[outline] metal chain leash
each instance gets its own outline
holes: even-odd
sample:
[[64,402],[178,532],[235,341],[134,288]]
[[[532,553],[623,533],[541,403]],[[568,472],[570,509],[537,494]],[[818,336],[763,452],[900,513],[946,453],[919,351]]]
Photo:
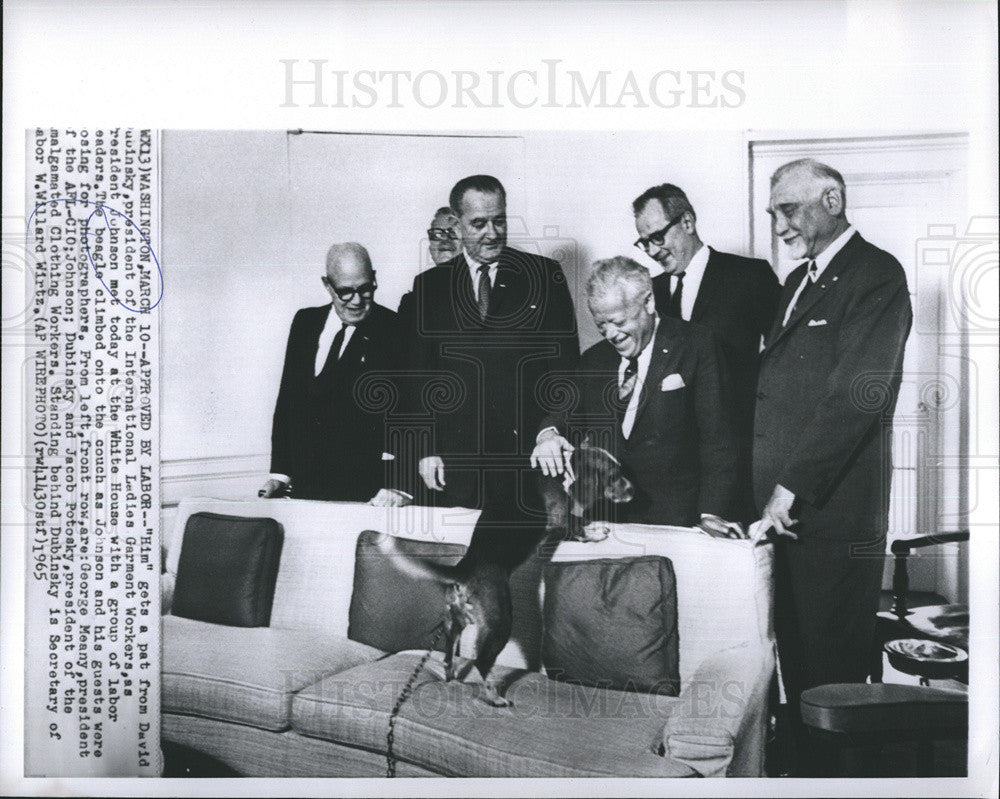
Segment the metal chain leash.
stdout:
[[423,655],[411,674],[406,684],[400,694],[390,715],[386,740],[386,746],[387,777],[392,778],[396,776],[396,760],[393,753],[395,725],[397,717],[406,701],[411,697],[413,690],[413,686],[419,674],[435,650],[434,648],[444,631],[444,624],[440,623],[429,645],[428,651]]

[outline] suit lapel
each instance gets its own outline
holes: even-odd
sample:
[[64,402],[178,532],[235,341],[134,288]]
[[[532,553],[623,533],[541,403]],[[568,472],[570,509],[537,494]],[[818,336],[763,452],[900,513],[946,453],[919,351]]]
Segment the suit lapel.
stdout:
[[366,325],[358,325],[339,359],[339,364],[340,368],[352,368],[360,364],[364,364],[367,356],[369,337]]
[[765,342],[765,347],[771,346],[781,332],[783,327],[782,323],[789,305],[806,273],[806,265],[802,264],[790,273],[785,284],[786,288],[783,292],[782,299],[770,331]]
[[666,329],[666,324],[661,320],[653,345],[649,367],[639,397],[630,437],[634,436],[650,399],[659,388],[670,367],[676,360],[675,343],[673,338]]
[[488,316],[503,316],[511,303],[519,292],[518,290],[523,282],[522,267],[511,256],[509,248],[503,248],[498,264],[496,275],[491,291],[488,312]]
[[306,362],[309,366],[311,375],[315,367],[315,361],[319,345],[319,339],[323,331],[330,314],[333,313],[333,308],[332,303],[317,309],[317,312],[311,321],[311,325],[308,331],[303,352],[306,357]]
[[455,310],[455,315],[458,329],[481,326],[476,300],[475,291],[470,273],[470,267],[463,253],[461,253],[450,262],[451,268],[451,295]]
[[709,247],[709,257],[702,278],[692,311],[691,320],[697,322],[704,316],[706,309],[712,306],[712,302],[722,279],[722,267],[719,261],[718,254]]
[[[768,347],[780,340],[792,329],[798,326],[816,304],[831,292],[843,273],[852,264],[852,253],[854,248],[863,241],[859,233],[855,233],[835,256],[820,277],[817,284],[809,293],[804,302],[799,304],[794,310],[786,325],[778,329]],[[786,305],[776,323],[780,323],[787,309]],[[801,267],[805,280],[805,265]]]

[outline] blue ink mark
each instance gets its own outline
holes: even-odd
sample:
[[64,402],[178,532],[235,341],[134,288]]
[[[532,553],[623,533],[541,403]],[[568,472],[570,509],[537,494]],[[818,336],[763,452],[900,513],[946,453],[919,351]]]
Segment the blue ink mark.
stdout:
[[[128,311],[135,313],[148,313],[159,305],[162,300],[164,291],[164,281],[161,266],[149,241],[135,223],[128,217],[111,206],[104,203],[70,198],[55,198],[36,205],[27,221],[27,229],[30,230],[31,222],[38,209],[44,206],[60,202],[71,203],[82,203],[86,205],[93,205],[97,208],[87,217],[82,235],[82,240],[87,257],[95,275],[105,290],[114,300],[118,304]],[[111,212],[125,220],[130,226],[134,228],[147,247],[155,263],[159,279],[160,289],[156,302],[146,308],[134,308],[127,305],[115,295],[104,281],[93,259],[89,244],[89,230],[91,221],[95,215],[100,215],[103,220],[108,223],[107,211]],[[141,264],[137,264],[139,269],[143,268]]]

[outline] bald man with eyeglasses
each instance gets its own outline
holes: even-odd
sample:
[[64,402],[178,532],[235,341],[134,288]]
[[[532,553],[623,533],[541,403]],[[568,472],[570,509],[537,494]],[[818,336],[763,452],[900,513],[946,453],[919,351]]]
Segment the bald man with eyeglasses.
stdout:
[[363,395],[356,383],[366,373],[397,368],[400,343],[396,314],[375,302],[376,274],[366,248],[354,242],[332,245],[326,257],[326,269],[321,279],[332,300],[328,305],[299,309],[292,323],[272,426],[271,474],[260,494],[265,497],[290,496],[295,498],[350,501],[372,501],[378,496],[385,498],[384,419],[364,406]]

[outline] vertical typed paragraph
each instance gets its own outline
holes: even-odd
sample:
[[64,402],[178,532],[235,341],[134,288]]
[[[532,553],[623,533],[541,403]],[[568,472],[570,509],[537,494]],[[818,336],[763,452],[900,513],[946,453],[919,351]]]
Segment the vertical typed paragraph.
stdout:
[[27,247],[36,260],[31,371],[27,384],[31,447],[26,612],[25,773],[29,776],[113,776],[156,775],[159,769],[159,621],[158,308],[165,288],[156,250],[159,204],[156,134],[152,131],[127,129],[81,130],[37,129],[27,133]]

